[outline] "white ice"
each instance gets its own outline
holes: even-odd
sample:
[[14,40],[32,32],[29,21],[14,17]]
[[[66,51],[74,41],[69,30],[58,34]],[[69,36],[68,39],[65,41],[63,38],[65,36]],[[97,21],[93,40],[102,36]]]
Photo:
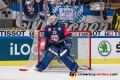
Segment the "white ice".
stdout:
[[118,73],[118,75],[116,76],[93,76],[95,77],[91,76],[76,76],[76,78],[71,78],[69,75],[69,70],[60,69],[50,70],[44,70],[43,72],[29,71],[26,72],[26,71],[23,72],[19,71],[20,66],[1,66],[0,69],[0,80],[120,80],[120,74],[119,76],[120,70],[120,65],[116,64],[103,64],[105,65],[99,64],[95,64],[97,65],[92,65],[92,70],[78,70],[78,73],[84,73],[82,72],[87,73]]

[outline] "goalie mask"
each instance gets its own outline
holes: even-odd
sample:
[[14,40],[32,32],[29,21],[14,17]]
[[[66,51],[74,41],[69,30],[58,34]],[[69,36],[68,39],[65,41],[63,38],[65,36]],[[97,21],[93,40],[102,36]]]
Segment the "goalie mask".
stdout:
[[55,15],[51,15],[53,16],[50,16],[49,20],[52,25],[55,26],[57,22],[57,17]]

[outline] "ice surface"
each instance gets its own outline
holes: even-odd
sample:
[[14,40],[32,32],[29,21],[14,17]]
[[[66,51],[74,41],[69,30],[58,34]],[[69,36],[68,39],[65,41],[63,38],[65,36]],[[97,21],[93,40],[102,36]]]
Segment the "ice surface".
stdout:
[[43,72],[39,72],[31,70],[26,72],[26,71],[23,72],[19,71],[20,66],[1,66],[0,69],[0,80],[120,80],[120,74],[119,76],[120,70],[120,65],[116,64],[103,64],[105,65],[99,64],[95,64],[97,65],[92,65],[92,70],[78,70],[78,73],[118,73],[118,76],[93,76],[95,77],[91,76],[76,76],[76,78],[71,78],[69,75],[69,70],[59,69],[44,70]]

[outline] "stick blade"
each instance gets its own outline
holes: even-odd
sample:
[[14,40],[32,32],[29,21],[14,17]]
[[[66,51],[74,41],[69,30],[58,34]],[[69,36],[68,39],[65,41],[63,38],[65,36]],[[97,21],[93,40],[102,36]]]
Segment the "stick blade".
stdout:
[[27,67],[21,67],[20,66],[19,71],[28,71],[29,68]]
[[21,67],[20,66],[19,71],[34,71],[35,67]]
[[28,69],[24,69],[20,68],[19,71],[28,71]]

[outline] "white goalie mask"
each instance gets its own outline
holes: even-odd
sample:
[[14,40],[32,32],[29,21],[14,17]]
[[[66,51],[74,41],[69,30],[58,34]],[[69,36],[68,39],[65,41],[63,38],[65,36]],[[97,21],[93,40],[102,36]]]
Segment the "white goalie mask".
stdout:
[[53,15],[49,17],[49,22],[53,25],[55,25],[57,22],[57,16]]

